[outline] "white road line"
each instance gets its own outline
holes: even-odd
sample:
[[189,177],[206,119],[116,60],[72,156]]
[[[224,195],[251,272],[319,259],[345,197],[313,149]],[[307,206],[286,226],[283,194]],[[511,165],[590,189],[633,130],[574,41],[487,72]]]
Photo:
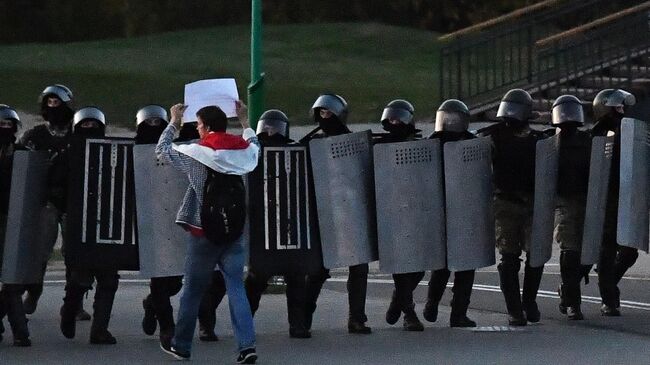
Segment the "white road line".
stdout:
[[[641,310],[650,311],[650,303],[621,300],[621,307]],[[473,290],[502,293],[499,286],[480,284],[474,284]],[[549,291],[542,290],[538,291],[538,297],[554,299],[560,299],[559,294]],[[601,298],[589,296],[582,296],[582,301],[588,303],[601,304]],[[385,284],[393,284],[393,279],[368,279],[368,283]],[[347,282],[347,278],[331,278],[327,281],[340,282]],[[426,286],[429,284],[425,281],[420,281],[419,286]],[[454,283],[448,283],[447,287],[452,287]]]

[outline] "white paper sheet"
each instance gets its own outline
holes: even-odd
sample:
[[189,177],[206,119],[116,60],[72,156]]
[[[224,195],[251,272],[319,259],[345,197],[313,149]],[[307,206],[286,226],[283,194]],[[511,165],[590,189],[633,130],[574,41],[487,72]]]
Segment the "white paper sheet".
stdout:
[[214,79],[202,80],[191,83],[185,85],[184,100],[184,104],[188,106],[184,113],[183,118],[183,122],[197,121],[196,112],[203,107],[213,105],[220,107],[224,112],[228,118],[237,116],[235,107],[235,103],[239,98],[236,82],[234,78],[226,78],[222,79]]

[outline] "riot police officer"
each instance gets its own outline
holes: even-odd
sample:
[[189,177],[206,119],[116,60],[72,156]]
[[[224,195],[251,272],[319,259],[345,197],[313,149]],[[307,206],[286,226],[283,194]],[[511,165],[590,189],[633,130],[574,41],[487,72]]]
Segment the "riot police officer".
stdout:
[[584,116],[582,104],[578,98],[572,95],[562,95],[554,101],[552,108],[552,124],[560,129],[560,141],[558,181],[558,205],[556,211],[556,225],[554,233],[554,240],[560,244],[560,259],[561,281],[559,291],[561,300],[559,306],[560,312],[567,314],[567,318],[571,320],[580,320],[584,318],[580,308],[581,300],[580,280],[589,271],[590,267],[581,265],[581,251],[589,176],[589,168],[591,148],[591,138],[590,133],[577,129],[584,125]]
[[[317,98],[311,109],[311,114],[318,126],[299,141],[305,143],[314,138],[322,138],[351,133],[346,124],[348,112],[347,102],[341,96],[333,94],[323,94]],[[348,333],[365,334],[370,334],[372,329],[364,324],[367,320],[365,313],[365,307],[367,286],[368,264],[349,266],[349,274],[347,284],[349,306]],[[318,297],[322,286],[329,276],[329,270],[323,270],[321,273],[307,276],[306,293],[306,329],[311,330],[312,318],[315,311]]]
[[594,125],[592,131],[593,136],[606,136],[608,132],[615,132],[614,152],[612,158],[603,240],[600,259],[598,265],[598,272],[599,288],[602,300],[601,315],[606,316],[620,316],[620,292],[618,285],[628,268],[632,267],[638,257],[637,249],[618,245],[616,239],[617,234],[616,230],[618,215],[619,182],[621,138],[620,129],[626,106],[635,105],[635,96],[625,90],[617,89],[605,89],[598,93],[593,101]]
[[[386,322],[392,325],[398,321],[402,313],[404,313],[403,329],[407,331],[423,331],[424,327],[417,315],[415,311],[415,303],[413,299],[413,293],[424,276],[425,272],[411,272],[409,273],[402,273],[392,274],[395,288],[393,291],[390,303],[385,316]],[[381,118],[381,123],[384,130],[388,132],[377,136],[373,141],[375,143],[388,143],[412,141],[418,139],[420,130],[416,129],[414,123],[414,107],[408,100],[397,99],[388,103],[384,109]]]
[[[15,135],[21,124],[19,117],[15,110],[3,103],[0,107],[0,261],[2,257],[6,228],[7,218],[9,206],[9,198],[12,173],[13,155],[17,147],[15,143],[16,140]],[[21,347],[31,346],[30,336],[27,324],[27,320],[24,309],[21,296],[24,290],[24,286],[16,284],[2,284],[0,291],[0,341],[4,330],[2,323],[2,318],[6,313],[13,333],[13,345]]]
[[[429,138],[438,138],[442,143],[458,141],[476,138],[468,130],[470,119],[470,113],[468,107],[461,101],[454,99],[443,101],[436,113],[435,131]],[[475,274],[475,269],[454,272],[453,296],[451,304],[450,327],[475,327],[476,323],[467,317],[467,313]],[[436,322],[438,313],[438,306],[452,272],[447,268],[432,271],[428,286],[427,302],[424,309],[424,318],[430,322]]]
[[[287,306],[290,338],[311,338],[311,333],[305,326],[305,306],[304,302],[305,286],[305,274],[288,273],[283,275],[286,287]],[[264,112],[258,121],[256,133],[263,151],[265,147],[279,147],[295,145],[294,141],[289,138],[289,120],[285,113],[275,108]],[[266,290],[271,275],[260,271],[251,263],[245,281],[245,287],[253,316],[258,309],[262,294]],[[259,170],[264,168],[262,161],[255,170],[249,176],[261,174]],[[262,153],[259,158],[264,158]]]
[[[85,293],[92,288],[93,281],[97,281],[93,307],[94,309],[90,334],[90,344],[115,344],[116,340],[108,330],[109,322],[115,295],[119,281],[119,276],[116,269],[92,270],[76,268],[70,268],[70,276],[65,288],[66,293],[61,311],[60,329],[66,338],[74,338],[76,330],[75,316],[79,310]],[[105,117],[103,112],[95,107],[85,107],[75,113],[72,132],[74,138],[82,141],[88,138],[102,138],[105,134]]]
[[534,268],[529,265],[530,258],[528,254],[525,266],[523,286],[523,292],[520,296],[519,284],[520,256],[523,250],[528,251],[532,227],[535,174],[536,145],[538,141],[551,135],[547,132],[539,132],[530,128],[528,120],[533,119],[532,98],[529,93],[521,89],[514,89],[507,92],[502,99],[498,109],[497,116],[502,122],[492,134],[495,149],[493,162],[495,187],[494,207],[495,211],[497,247],[501,256],[501,261],[498,265],[501,289],[504,295],[511,325],[522,326],[530,322],[539,322],[540,314],[537,306],[536,298],[543,272],[543,266]]
[[[66,86],[59,84],[54,84],[46,87],[41,93],[38,101],[40,105],[40,113],[46,123],[34,127],[24,133],[19,144],[30,150],[43,151],[48,151],[52,163],[48,175],[48,197],[47,204],[40,213],[44,227],[45,252],[47,256],[43,257],[43,276],[51,252],[57,239],[60,229],[63,236],[63,224],[66,210],[67,192],[67,154],[70,142],[71,130],[71,124],[74,113],[72,91]],[[43,284],[26,285],[27,293],[24,300],[26,314],[32,314],[36,309],[37,303],[43,291]],[[81,307],[78,319],[83,320],[89,320],[90,316]]]

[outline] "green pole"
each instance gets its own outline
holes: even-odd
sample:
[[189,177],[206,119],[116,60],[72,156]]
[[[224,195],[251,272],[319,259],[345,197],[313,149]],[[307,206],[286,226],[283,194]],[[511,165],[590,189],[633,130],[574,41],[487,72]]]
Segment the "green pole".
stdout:
[[248,87],[248,114],[251,127],[255,129],[259,118],[264,110],[264,78],[265,74],[262,70],[262,0],[252,0],[251,44],[251,81]]

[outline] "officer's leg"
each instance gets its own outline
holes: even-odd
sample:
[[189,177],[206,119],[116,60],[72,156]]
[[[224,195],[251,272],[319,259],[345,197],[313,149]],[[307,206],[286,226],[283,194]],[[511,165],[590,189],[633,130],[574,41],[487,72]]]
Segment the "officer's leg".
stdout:
[[597,269],[598,275],[598,283],[602,301],[601,314],[605,316],[620,316],[619,305],[619,292],[617,286],[616,262],[618,250],[618,246],[616,242],[616,222],[611,212],[606,218],[603,239],[599,261]]
[[330,277],[328,269],[322,269],[319,273],[307,275],[306,279],[305,296],[305,326],[307,330],[310,330],[312,325],[313,315],[317,306],[317,300],[322,287],[326,280]]
[[94,310],[90,334],[90,344],[115,344],[116,340],[108,330],[109,323],[115,296],[118,287],[119,277],[117,271],[109,270],[108,271],[96,272],[97,285],[93,307]]
[[143,332],[147,335],[152,335],[155,333],[157,326],[157,321],[156,314],[154,306],[154,297],[157,296],[156,293],[161,291],[162,282],[161,278],[151,278],[150,283],[150,293],[144,298],[142,303],[144,311],[144,316],[142,322],[142,326]]
[[27,319],[23,307],[21,295],[24,289],[22,285],[8,284],[4,284],[2,288],[2,294],[0,294],[0,300],[4,301],[4,306],[6,311],[7,317],[11,327],[13,335],[13,342],[14,346],[24,347],[31,346],[31,342],[29,338],[29,332],[27,324]]
[[63,299],[64,304],[61,309],[61,319],[60,328],[64,336],[71,339],[75,337],[76,327],[76,316],[82,303],[84,294],[91,288],[93,281],[93,276],[88,270],[70,269],[70,279],[66,284],[65,291],[66,293]]
[[219,340],[214,330],[216,323],[216,309],[221,302],[224,296],[226,291],[224,278],[220,270],[215,270],[212,274],[210,285],[202,297],[198,315],[199,327],[199,338],[201,341],[214,342]]
[[581,291],[580,284],[583,274],[583,267],[580,261],[580,253],[572,250],[563,250],[560,254],[560,266],[562,282],[560,286],[560,292],[561,300],[559,308],[562,313],[568,314],[568,319],[573,320],[581,320],[584,318],[580,308],[581,302]]
[[[41,210],[41,218],[43,246],[42,267],[41,279],[44,278],[48,260],[51,254],[58,237],[59,231],[59,227],[63,221],[63,213],[56,208],[53,204],[49,203]],[[27,285],[25,287],[27,293],[23,301],[24,309],[27,314],[32,314],[35,312],[38,302],[43,291],[43,282],[42,279],[39,283]]]
[[614,264],[614,276],[616,284],[618,284],[628,269],[632,267],[636,261],[638,257],[638,250],[634,248],[619,245],[615,263]]
[[427,301],[423,313],[425,319],[430,322],[435,322],[437,319],[439,303],[443,295],[451,273],[446,267],[442,269],[436,270],[431,272],[431,276],[428,285],[428,290]]
[[0,342],[2,341],[4,332],[5,330],[3,323],[3,318],[5,317],[6,313],[4,301],[3,296],[5,295],[4,294],[0,287]]
[[[152,278],[151,285],[151,305],[155,314],[155,318],[160,327],[159,336],[162,343],[170,343],[174,333],[175,327],[173,312],[173,308],[171,304],[170,298],[178,293],[182,286],[182,276],[173,276],[169,277]],[[155,325],[154,330],[155,333]]]
[[580,307],[581,302],[580,285],[584,268],[581,264],[580,259],[586,203],[586,197],[581,196],[567,198],[565,197],[560,197],[558,207],[556,211],[556,226],[554,232],[554,240],[560,244],[560,255],[561,283],[559,289],[560,300],[559,309],[561,313],[568,314],[568,319],[575,320],[584,319]]
[[[424,331],[424,326],[419,319],[415,311],[415,303],[413,299],[413,292],[419,282],[424,276],[424,272],[415,272],[411,273],[399,274],[403,278],[396,282],[396,289],[401,311],[404,313],[404,319],[403,328],[407,331]],[[396,275],[394,275],[394,280]]]
[[290,326],[290,337],[295,338],[310,338],[311,334],[305,325],[305,287],[306,289],[305,275],[297,274],[284,275],[285,276],[288,317],[288,321]]
[[521,326],[526,325],[526,320],[523,314],[520,291],[519,279],[520,261],[519,257],[521,254],[524,243],[524,233],[520,226],[526,217],[521,214],[521,206],[506,199],[498,198],[494,200],[496,237],[497,246],[501,255],[501,260],[497,267],[499,273],[500,283],[500,287],[503,293],[509,317],[508,320],[510,325]]
[[534,323],[539,322],[541,316],[536,302],[536,298],[542,278],[544,267],[543,265],[539,267],[531,267],[529,264],[529,257],[528,254],[525,266],[524,278],[522,294],[522,305],[528,321]]
[[475,270],[467,270],[467,271],[454,272],[453,296],[451,304],[450,327],[476,327],[476,323],[467,317],[467,311],[469,306],[473,283],[474,282]]
[[349,307],[348,332],[353,333],[367,334],[371,333],[371,329],[364,324],[367,320],[365,313],[365,307],[367,287],[368,264],[359,264],[361,265],[350,266],[347,284]]
[[255,272],[253,268],[249,268],[245,281],[245,287],[247,296],[251,307],[251,311],[254,315],[259,307],[259,303],[264,292],[267,289],[270,276]]

